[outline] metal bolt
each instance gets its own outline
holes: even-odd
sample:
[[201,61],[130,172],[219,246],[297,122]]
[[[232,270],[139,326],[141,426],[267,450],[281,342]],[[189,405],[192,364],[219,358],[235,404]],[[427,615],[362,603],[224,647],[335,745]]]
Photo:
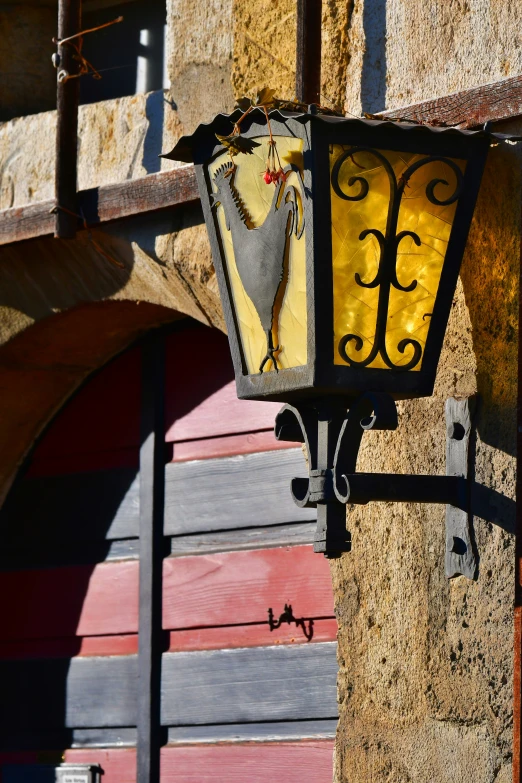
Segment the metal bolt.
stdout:
[[463,440],[465,433],[465,428],[461,423],[457,422],[453,422],[448,426],[447,433],[449,438],[459,441]]

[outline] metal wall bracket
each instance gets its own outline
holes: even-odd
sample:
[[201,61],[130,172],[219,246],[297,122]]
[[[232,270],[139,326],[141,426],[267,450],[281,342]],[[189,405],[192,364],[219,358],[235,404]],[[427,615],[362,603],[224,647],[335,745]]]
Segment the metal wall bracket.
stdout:
[[[446,542],[445,571],[448,578],[461,575],[474,579],[477,566],[471,536],[472,526],[469,481],[466,481],[466,499],[465,508],[456,507],[450,503],[446,507]],[[453,398],[447,399],[445,407],[447,432],[446,445],[446,476],[468,479],[470,450],[469,446],[472,427],[472,416],[475,406],[475,398],[457,399]]]
[[313,550],[331,558],[351,550],[351,537],[346,528],[346,504],[365,504],[372,501],[435,503],[447,505],[446,572],[448,577],[460,574],[473,578],[476,568],[470,533],[469,511],[470,497],[468,478],[469,435],[472,428],[469,400],[448,400],[446,407],[447,437],[447,470],[445,476],[356,473],[356,463],[363,435],[370,430],[395,430],[398,425],[396,405],[389,395],[381,393],[365,393],[356,399],[348,409],[337,400],[325,400],[295,405],[285,405],[276,417],[275,434],[278,440],[304,443],[307,449],[309,478],[294,478],[290,484],[293,501],[300,507],[316,507],[318,520]]

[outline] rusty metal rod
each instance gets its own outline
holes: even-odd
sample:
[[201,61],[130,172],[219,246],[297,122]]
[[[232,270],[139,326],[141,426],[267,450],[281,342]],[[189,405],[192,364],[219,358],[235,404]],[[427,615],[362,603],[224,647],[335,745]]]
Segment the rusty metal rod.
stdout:
[[[59,44],[57,54],[57,115],[55,181],[55,203],[56,215],[54,237],[68,239],[75,237],[77,226],[77,136],[79,93],[79,78],[70,78],[78,75],[80,62],[74,58],[75,50],[72,44]],[[81,0],[59,0],[58,15],[58,41],[75,35],[81,28]]]
[[297,0],[297,32],[296,55],[296,94],[297,100],[307,103],[320,103],[321,63],[321,24],[322,4],[321,0]]

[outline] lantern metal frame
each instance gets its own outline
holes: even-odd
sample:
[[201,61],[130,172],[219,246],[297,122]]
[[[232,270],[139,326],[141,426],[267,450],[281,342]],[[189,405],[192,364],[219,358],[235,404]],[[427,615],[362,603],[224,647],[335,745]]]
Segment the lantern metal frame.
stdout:
[[[292,136],[303,139],[304,187],[306,196],[303,200],[305,226],[307,295],[307,365],[253,374],[247,371],[216,213],[212,203],[212,185],[207,168],[209,162],[224,150],[214,133],[226,135],[241,115],[239,111],[229,116],[219,114],[211,124],[200,126],[192,137],[182,139],[173,152],[165,157],[194,160],[205,220],[209,235],[235,372],[238,397],[242,399],[274,400],[284,402],[321,397],[341,397],[349,401],[365,391],[385,392],[397,400],[431,395],[449,314],[484,166],[492,135],[481,131],[468,131],[378,120],[349,119],[335,116],[274,111],[269,114],[273,135]],[[415,152],[430,158],[458,159],[467,162],[427,338],[421,358],[421,368],[409,371],[334,364],[334,348],[332,336],[333,290],[329,150],[334,143],[377,153],[381,150]],[[241,124],[241,135],[248,139],[268,135],[266,119],[262,110],[254,110]]]
[[[194,164],[214,261],[236,377],[238,398],[286,402],[276,419],[275,434],[279,440],[304,443],[307,447],[309,476],[292,481],[292,496],[298,507],[317,507],[318,521],[313,550],[332,558],[351,548],[350,535],[346,529],[346,504],[365,504],[371,500],[446,504],[446,576],[461,574],[474,578],[476,566],[470,511],[469,442],[472,430],[469,402],[449,400],[446,407],[447,441],[447,467],[446,476],[416,476],[356,473],[356,462],[363,435],[370,430],[398,428],[396,400],[432,395],[443,340],[490,143],[521,137],[489,132],[485,129],[471,131],[386,120],[346,118],[318,113],[312,105],[307,113],[271,111],[269,115],[273,134],[303,139],[303,206],[306,248],[307,314],[307,365],[291,368],[252,374],[247,369],[216,211],[208,165],[224,149],[214,134],[229,135],[241,112],[217,116],[209,125],[200,125],[191,137],[183,137],[166,157]],[[333,319],[334,297],[332,260],[331,175],[339,173],[340,162],[330,171],[329,151],[332,145],[347,146],[346,156],[360,149],[379,157],[390,178],[390,201],[386,234],[368,228],[359,237],[375,234],[381,249],[378,273],[372,282],[355,281],[365,287],[392,286],[406,291],[413,290],[413,283],[401,287],[396,276],[397,243],[406,235],[415,239],[412,232],[395,233],[400,205],[406,180],[399,182],[381,152],[392,151],[415,153],[448,163],[456,174],[456,192],[447,202],[434,196],[434,189],[445,180],[433,179],[426,187],[427,198],[435,204],[457,203],[446,253],[420,368],[397,367],[382,354],[388,369],[334,363]],[[241,122],[241,135],[245,140],[269,135],[265,111],[256,108]],[[335,193],[349,200],[360,200],[368,194],[368,184],[362,175],[349,178],[347,185],[361,189],[351,197],[334,184]],[[377,312],[376,342],[384,337],[377,334],[387,296],[384,290]],[[415,358],[419,342],[407,338],[398,345],[400,351],[413,344]],[[455,159],[467,163],[460,178]],[[423,164],[418,161],[407,169],[413,171]],[[359,340],[353,335],[346,335],[342,341]]]

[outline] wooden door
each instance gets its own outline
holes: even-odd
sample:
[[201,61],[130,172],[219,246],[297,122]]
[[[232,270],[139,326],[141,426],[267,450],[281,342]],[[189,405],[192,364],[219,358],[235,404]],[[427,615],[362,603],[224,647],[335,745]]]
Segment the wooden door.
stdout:
[[[226,338],[217,332],[195,325],[171,333],[166,339],[165,424],[165,480],[161,687],[161,783],[262,783],[274,778],[294,783],[330,783],[332,776],[333,739],[336,723],[336,627],[328,562],[311,551],[315,510],[300,510],[290,501],[289,480],[306,469],[301,449],[276,443],[271,430],[278,405],[237,401]],[[3,697],[0,707],[3,781],[20,772],[20,766],[59,761],[99,763],[104,770],[103,783],[134,783],[136,776],[139,531],[139,426],[141,402],[140,345],[114,360],[86,384],[57,417],[35,449],[0,515],[4,545],[1,557],[0,587],[3,597],[0,650]],[[270,631],[268,611],[277,619],[290,604],[295,621]]]

